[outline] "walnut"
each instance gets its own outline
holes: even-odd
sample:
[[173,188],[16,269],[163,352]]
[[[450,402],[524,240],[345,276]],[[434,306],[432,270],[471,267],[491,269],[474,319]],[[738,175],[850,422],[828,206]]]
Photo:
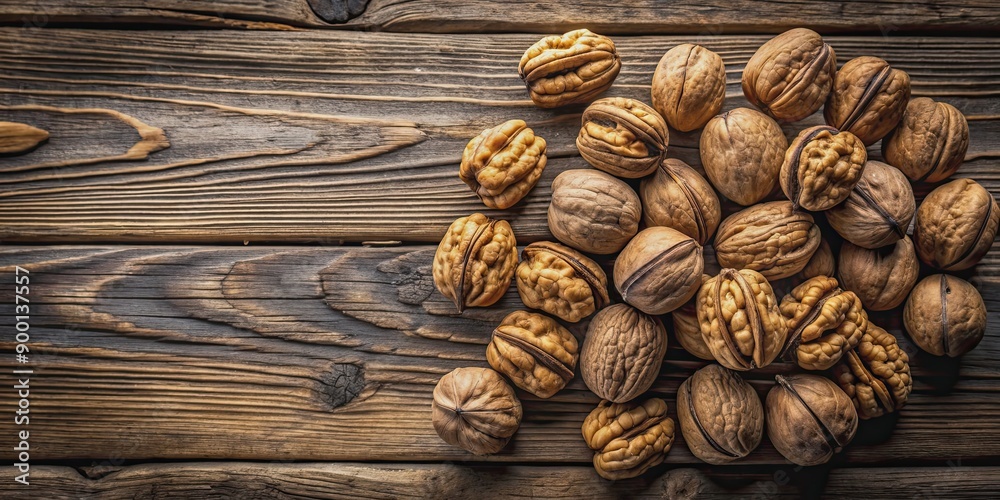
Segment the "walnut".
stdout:
[[747,100],[775,119],[791,122],[801,120],[818,110],[827,99],[836,71],[836,56],[834,50],[814,31],[803,28],[796,28],[785,32],[769,40],[756,51],[745,66],[742,78],[742,87]]
[[578,342],[572,334],[553,319],[540,314],[523,311],[514,311],[506,316],[493,333],[491,341],[487,348],[487,360],[494,369],[508,377],[516,386],[541,398],[549,398],[564,387],[573,377],[578,355]]
[[823,211],[831,208],[847,199],[860,179],[867,159],[867,154],[864,144],[855,136],[849,132],[843,132],[827,126],[817,126],[803,130],[792,142],[787,150],[779,179],[782,190],[796,208],[800,207],[813,211]]
[[779,355],[784,345],[788,332],[785,321],[778,308],[778,301],[767,279],[758,272],[747,269],[739,270],[727,268],[703,284],[698,292],[696,308],[704,342],[721,365],[734,370],[746,371],[767,366]]
[[937,356],[958,357],[976,347],[982,339],[986,330],[986,309],[981,295],[973,285],[966,281],[956,277],[943,274],[927,276],[915,286],[906,302],[903,313],[904,325],[914,343],[924,351]]
[[437,433],[445,442],[478,455],[497,453],[507,444],[520,425],[523,409],[514,391],[496,371],[487,368],[467,367],[456,369],[442,377],[434,388],[432,408],[432,423]]
[[853,401],[860,418],[867,419],[894,412],[905,404],[912,389],[908,355],[899,346],[894,336],[874,324],[870,324],[868,329],[858,346],[847,354],[834,370],[834,377],[840,386]]
[[595,452],[593,463],[598,474],[609,481],[637,477],[650,468],[663,462],[673,443],[675,432],[674,421],[667,416],[667,404],[660,398],[651,398],[639,403],[613,403],[603,400],[585,419],[581,430],[587,445]]
[[726,71],[722,58],[714,52],[699,45],[681,44],[669,50],[660,60],[653,74],[651,94],[653,107],[663,116],[671,127],[684,133],[703,127],[710,119],[721,111],[726,94]]
[[739,204],[747,206],[757,203],[774,191],[778,184],[778,179],[788,142],[779,125],[771,118],[755,110],[744,108],[737,108],[712,118],[704,128],[700,140],[700,157],[707,176],[723,196]]
[[902,304],[917,281],[919,270],[919,265],[912,241],[907,236],[892,245],[877,249],[868,249],[846,242],[841,246],[839,269],[839,281],[845,289],[855,293],[867,309],[875,311],[889,310]]
[[869,146],[885,136],[898,124],[905,110],[911,94],[909,76],[906,72],[890,67],[886,61],[876,57],[864,56],[849,60],[835,75],[832,90],[824,108],[824,115],[827,124],[839,130],[851,132]]
[[637,232],[641,215],[641,203],[637,194],[627,183],[603,172],[586,169],[566,171],[558,175],[552,183],[552,197],[548,210],[548,226],[553,235],[561,242],[582,251],[597,254],[610,254],[620,251]]
[[665,329],[657,317],[650,316],[626,304],[616,304],[599,311],[591,321],[581,351],[580,366],[582,378],[589,389],[603,399],[618,403],[630,401],[648,389],[657,377],[667,346],[667,337]]
[[[671,313],[674,335],[682,347],[691,354],[701,359],[714,361],[715,358],[705,341],[701,333],[701,324],[698,318],[697,309],[697,294],[692,299]],[[702,277],[702,283],[706,282],[713,277],[704,273]]]
[[461,217],[451,224],[435,253],[432,269],[435,285],[442,294],[452,300],[460,313],[467,307],[485,307],[493,304],[501,298],[509,287],[518,259],[515,236],[508,222],[488,218],[482,214],[477,213],[466,217]]
[[811,278],[818,276],[828,276],[833,277],[836,273],[836,261],[831,248],[826,239],[821,239],[820,245],[802,270],[794,277],[798,284]]
[[537,183],[547,162],[546,152],[546,142],[535,134],[522,120],[510,120],[498,126],[486,130],[470,141],[464,151],[460,167],[460,177],[480,198],[487,207],[497,209],[505,209],[514,205],[524,197]]
[[522,301],[526,306],[554,315],[566,321],[575,323],[611,303],[607,289],[607,277],[601,267],[591,259],[571,248],[554,242],[535,242],[525,247],[522,253],[522,260],[516,270],[516,285]]
[[965,116],[950,104],[934,101],[929,98],[921,97],[910,100],[898,125],[882,142],[882,153],[888,163],[898,168],[909,178],[915,182],[935,183],[946,179],[956,172],[964,160],[969,143],[969,128]]
[[569,104],[589,102],[610,87],[620,70],[621,63],[613,42],[609,38],[581,29],[558,35],[544,37],[529,48],[522,56],[518,68],[518,73],[528,89],[532,101],[540,108],[552,108]]
[[714,364],[703,367],[682,383],[677,392],[677,410],[680,427],[686,443],[692,454],[705,462],[716,465],[726,464],[747,456],[759,445],[763,436],[764,417],[762,405],[756,391],[735,372]]
[[49,132],[23,123],[0,121],[0,155],[9,155],[22,154],[32,150],[49,138]]
[[825,370],[837,363],[843,355],[857,345],[868,326],[868,316],[854,292],[842,290],[835,278],[820,276],[808,280],[795,288],[783,298],[779,306],[788,328],[789,336],[784,355],[804,369],[811,370]]
[[769,392],[765,404],[766,412],[767,434],[775,448],[788,460],[798,465],[807,466],[824,464],[852,440],[857,430],[858,416],[851,398],[833,382],[821,376],[805,374],[786,376],[776,375],[776,383]]
[[939,186],[926,196],[918,209],[913,234],[917,254],[923,262],[942,270],[953,271],[968,269],[980,261],[989,250],[996,236],[1000,219],[1000,210],[991,193],[975,181],[963,178]]
[[642,180],[640,186],[639,194],[642,204],[643,220],[648,227],[657,226],[665,226],[673,228],[695,239],[700,245],[704,245],[714,233],[721,219],[721,205],[711,185],[696,171],[681,160],[673,159],[665,159],[653,175]]
[[698,291],[704,266],[702,248],[694,239],[672,228],[656,226],[645,229],[637,234],[622,251],[616,260],[614,268],[614,283],[624,301],[649,314],[664,314],[681,306]]
[[870,160],[865,165],[861,178],[844,202],[826,211],[827,219],[833,229],[845,239],[857,245],[867,248],[877,248],[891,245],[904,237],[916,209],[915,199],[909,181],[898,169],[881,162]]
[[611,97],[597,100],[588,106],[582,116],[582,126],[577,137],[576,144],[581,156],[594,167],[619,177],[628,178],[643,177],[653,172],[665,157],[669,136],[666,123],[656,110],[641,102],[629,98]]
[[820,244],[820,231],[809,213],[794,210],[791,203],[786,200],[755,205],[727,217],[719,226],[714,245],[717,260],[721,266],[739,269],[750,269],[759,272],[769,280],[790,277],[801,271],[809,261]]

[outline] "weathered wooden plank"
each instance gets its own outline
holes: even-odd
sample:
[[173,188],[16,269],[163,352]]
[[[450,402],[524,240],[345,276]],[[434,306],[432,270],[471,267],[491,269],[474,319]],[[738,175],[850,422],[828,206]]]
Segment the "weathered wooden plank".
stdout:
[[[585,166],[574,145],[581,107],[545,111],[532,106],[515,71],[521,52],[535,40],[535,35],[421,35],[327,32],[304,33],[208,31],[129,32],[62,30],[23,30],[0,28],[0,120],[26,123],[50,131],[50,141],[29,154],[0,160],[0,240],[24,242],[320,242],[379,240],[436,242],[452,219],[485,208],[457,176],[457,165],[466,141],[483,129],[514,117],[525,119],[549,144],[550,163],[537,188],[518,208],[488,213],[512,220],[519,242],[548,238],[545,216],[552,178],[563,170]],[[973,141],[961,175],[972,175],[1000,194],[1000,68],[991,57],[1000,50],[1000,39],[830,37],[842,61],[863,54],[876,54],[911,73],[915,95],[930,95],[958,106],[970,119]],[[650,77],[660,56],[675,44],[695,38],[685,37],[617,37],[625,67],[609,94],[648,100]],[[727,108],[747,105],[738,86],[742,66],[765,37],[697,36],[697,40],[722,54],[729,74]],[[140,139],[137,124],[161,130],[170,147],[150,152],[145,160],[124,156]],[[698,166],[697,133],[671,136],[670,154]],[[785,129],[789,135],[822,119],[818,114]]]
[[140,23],[231,28],[287,29],[293,26],[347,28],[387,31],[451,33],[512,32],[555,33],[586,26],[610,34],[691,34],[708,35],[754,33],[777,33],[793,27],[805,26],[826,32],[861,32],[888,35],[898,32],[932,32],[987,31],[998,27],[1000,15],[996,3],[982,0],[913,1],[904,5],[886,0],[866,2],[839,1],[823,2],[798,1],[642,0],[627,3],[506,1],[410,0],[228,0],[211,2],[154,0],[139,4],[119,0],[87,1],[83,0],[22,2],[15,0],[0,0],[0,22],[31,26],[47,26],[51,24]]
[[[455,314],[451,303],[434,290],[430,274],[432,247],[373,248],[217,247],[4,247],[0,252],[0,276],[12,276],[12,265],[31,271],[31,447],[34,460],[86,459],[371,460],[406,461],[461,460],[587,463],[591,457],[579,434],[580,424],[597,401],[578,378],[550,401],[521,394],[526,416],[521,429],[507,449],[492,457],[475,457],[442,443],[430,426],[430,394],[439,376],[459,366],[485,366],[485,345],[497,321],[521,304],[513,289],[496,307]],[[957,362],[921,355],[903,338],[905,349],[913,354],[915,393],[899,416],[863,423],[855,443],[834,460],[836,464],[917,462],[938,465],[958,457],[970,461],[997,460],[1000,447],[1000,375],[995,360],[1000,354],[1000,276],[979,271],[972,278],[985,296],[991,329],[979,347]],[[672,408],[676,387],[702,364],[673,345],[651,393],[667,398]],[[777,364],[747,376],[763,395],[775,374],[791,371],[792,366]],[[783,460],[766,441],[744,464],[784,464]],[[679,438],[667,461],[676,464],[698,463]],[[980,269],[997,269],[1000,252],[994,251]],[[13,391],[0,391],[0,407],[15,404]],[[12,304],[13,286],[0,289],[1,304]],[[12,420],[0,420],[0,435],[15,432]],[[12,337],[0,338],[0,352],[13,352]],[[0,370],[13,370],[13,356],[2,356]],[[576,325],[573,333],[582,335],[584,325]]]

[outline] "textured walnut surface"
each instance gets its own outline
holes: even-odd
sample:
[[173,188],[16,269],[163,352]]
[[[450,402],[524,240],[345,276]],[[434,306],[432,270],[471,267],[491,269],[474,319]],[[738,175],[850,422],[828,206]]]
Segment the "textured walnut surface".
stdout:
[[938,274],[925,277],[915,286],[906,302],[903,313],[904,325],[912,340],[923,350],[934,355],[954,357],[960,356],[977,346],[985,334],[987,317],[986,308],[981,295],[973,285],[963,279],[943,274]]
[[956,172],[964,160],[969,144],[969,129],[967,121],[963,114],[952,105],[942,102],[936,102],[926,97],[919,97],[910,100],[898,125],[882,142],[882,153],[888,163],[900,169],[907,177],[916,182],[922,181],[931,183],[943,181]]
[[500,325],[494,330],[491,341],[487,348],[487,360],[494,369],[508,377],[516,386],[541,398],[549,398],[564,387],[573,378],[578,356],[578,342],[572,334],[553,319],[541,314],[524,311],[515,311],[506,316]]
[[807,374],[799,374],[786,377],[780,375],[776,376],[776,383],[769,392],[765,402],[767,433],[770,440],[777,450],[791,462],[804,466],[818,465],[826,462],[853,439],[858,425],[858,417],[852,399],[833,382],[824,377]]
[[939,269],[951,271],[968,269],[980,261],[992,246],[1000,223],[1000,208],[990,192],[972,179],[957,179],[938,187],[924,198],[917,212],[914,228],[914,242],[918,256],[924,262]]
[[742,88],[747,100],[775,119],[792,122],[806,117],[819,109],[827,99],[836,69],[836,56],[832,48],[814,31],[803,28],[796,28],[778,35],[761,46],[748,61],[742,74]]
[[886,135],[898,124],[909,100],[911,92],[909,75],[905,72],[891,67],[886,61],[877,57],[861,56],[847,62],[836,74],[831,92],[824,109],[825,122],[836,129],[853,133],[867,146],[873,144]]
[[595,170],[580,169],[565,171],[556,177],[552,185],[552,198],[547,212],[549,229],[558,240],[581,251],[598,254],[608,254],[620,251],[637,232],[641,216],[641,203],[639,197],[628,184],[606,173]]
[[535,242],[525,247],[522,253],[522,259],[516,270],[516,281],[518,292],[522,301],[526,306],[543,311],[570,322],[577,322],[609,304],[607,276],[600,266],[590,258],[571,248],[554,242]]
[[511,120],[484,131],[469,142],[463,153],[459,176],[481,199],[488,208],[505,209],[516,204],[535,186],[547,162],[546,152],[546,142],[535,134],[522,120]]
[[660,398],[651,398],[639,403],[612,403],[604,400],[586,418],[582,426],[583,436],[589,447],[596,452],[592,461],[598,474],[609,480],[625,479],[638,476],[650,468],[661,463],[670,449],[674,440],[675,428],[673,420],[667,416],[668,405]]
[[663,116],[671,127],[684,133],[703,127],[710,119],[721,111],[725,97],[726,83],[725,66],[721,57],[714,52],[701,46],[685,43],[676,46],[665,53],[657,65],[652,78],[651,94],[653,107]]
[[706,174],[716,188],[727,198],[741,205],[748,206],[758,202],[766,197],[777,187],[779,174],[789,142],[780,127],[773,119],[758,111],[747,108],[736,108],[713,118],[706,124],[701,134],[699,152]]
[[747,456],[760,444],[763,434],[764,418],[763,407],[755,390],[736,373],[713,363],[701,368],[680,385],[677,395],[677,412],[681,430],[688,448],[699,459],[712,464],[725,464]]
[[844,202],[826,211],[827,220],[837,233],[854,244],[868,248],[878,248],[890,245],[904,237],[916,210],[916,206],[913,191],[907,178],[898,169],[881,162],[870,160],[866,163],[860,179]]
[[597,100],[588,106],[582,116],[582,125],[575,143],[582,157],[596,168],[622,178],[636,178],[643,177],[653,172],[664,158],[669,140],[667,124],[655,109],[637,100],[619,97],[610,97]]
[[[701,325],[697,312],[697,294],[692,299],[671,313],[674,335],[683,348],[692,355],[705,360],[714,361],[714,356],[705,341],[701,333]],[[707,274],[702,277],[703,284],[713,277]]]
[[526,50],[519,63],[518,73],[528,89],[532,100],[538,107],[551,108],[576,103],[589,102],[609,87],[620,72],[621,62],[613,42],[607,37],[593,33],[584,28],[559,35],[544,37]]
[[820,244],[820,231],[811,215],[803,211],[794,210],[790,201],[775,201],[756,205],[735,213],[723,220],[718,229],[714,246],[718,263],[723,266],[738,269],[749,269],[757,271],[770,280],[790,277],[801,271],[808,262]]
[[800,367],[810,370],[825,370],[837,363],[843,355],[857,345],[868,326],[868,318],[860,300],[853,292],[842,290],[835,278],[821,276],[810,279],[796,287],[782,299],[779,307],[789,329],[789,339],[786,348],[787,357],[797,362]]
[[846,394],[852,398],[859,416],[863,419],[874,418],[897,410],[905,404],[912,389],[912,383],[908,356],[899,346],[894,336],[881,328],[872,324],[863,336],[861,342],[834,368],[834,377]]
[[698,293],[696,307],[704,342],[721,365],[731,369],[744,371],[767,366],[780,354],[788,333],[785,321],[778,308],[778,301],[767,279],[759,273],[748,269],[738,270],[726,268],[719,275],[703,283]]
[[515,236],[507,221],[491,219],[479,213],[457,219],[448,229],[435,254],[432,270],[435,285],[442,294],[454,302],[460,313],[467,307],[482,307],[491,305],[500,299],[509,287],[518,259]]
[[786,153],[779,178],[782,190],[795,207],[800,207],[813,211],[820,211],[832,208],[846,199],[861,178],[867,159],[867,152],[863,143],[855,136],[849,132],[840,131],[828,126],[817,126],[801,131],[790,144]]
[[466,367],[456,369],[441,378],[433,390],[432,423],[437,433],[444,441],[478,455],[491,454],[500,451],[518,429],[522,415],[522,407],[513,390],[498,372],[487,368]]
[[905,237],[892,245],[878,249],[866,249],[845,241],[840,250],[838,280],[844,288],[855,293],[866,309],[876,311],[889,310],[902,304],[917,281],[919,273],[919,265],[913,245],[909,237]]
[[616,304],[601,310],[591,321],[581,350],[580,365],[582,378],[589,389],[600,397],[615,402],[627,402],[637,397],[648,389],[658,374],[667,346],[667,335],[664,327],[657,317],[648,315],[626,304]]
[[640,185],[639,193],[642,204],[643,220],[647,226],[664,226],[673,228],[695,239],[699,244],[704,245],[714,233],[721,220],[721,205],[711,184],[695,170],[681,160],[673,159],[665,159],[659,166],[652,176],[644,178]]
[[672,228],[655,226],[643,230],[633,238],[616,259],[614,269],[614,282],[624,301],[649,314],[664,314],[681,306],[696,293],[700,284],[704,265],[702,247],[692,238]]

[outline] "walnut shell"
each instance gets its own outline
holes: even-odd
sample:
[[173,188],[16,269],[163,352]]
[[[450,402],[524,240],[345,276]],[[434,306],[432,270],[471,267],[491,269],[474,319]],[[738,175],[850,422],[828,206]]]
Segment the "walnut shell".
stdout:
[[780,311],[785,318],[789,334],[784,356],[806,370],[825,370],[836,364],[845,353],[856,347],[869,324],[868,318],[860,300],[853,292],[842,290],[835,278],[820,276],[811,279],[794,288],[780,303]]
[[582,125],[576,141],[577,147],[582,157],[594,167],[619,177],[628,178],[643,177],[653,172],[665,157],[669,136],[667,124],[655,109],[637,100],[619,97],[611,97],[597,100],[588,106],[582,116]]
[[545,140],[538,136],[521,120],[511,120],[484,131],[470,141],[463,152],[459,176],[480,198],[487,207],[497,209],[506,209],[516,204],[532,189],[540,178],[547,161]]
[[899,124],[882,142],[882,153],[888,163],[898,168],[910,179],[915,182],[935,183],[946,179],[956,172],[964,160],[969,144],[969,129],[967,121],[963,114],[950,104],[934,101],[929,98],[921,97],[910,100]]
[[986,309],[981,295],[973,285],[966,281],[950,275],[938,274],[926,277],[914,287],[906,303],[903,313],[904,325],[914,343],[924,351],[937,356],[958,357],[976,347],[982,339],[986,330]]
[[863,143],[855,136],[849,132],[840,131],[828,126],[817,126],[803,130],[791,143],[786,153],[779,179],[782,190],[796,208],[800,207],[813,211],[823,211],[831,208],[847,199],[860,179],[867,161],[867,152]]
[[699,244],[704,245],[714,233],[721,219],[721,205],[711,185],[696,171],[681,160],[673,159],[665,159],[653,175],[642,180],[640,185],[639,194],[642,204],[643,220],[648,227],[657,226],[671,227],[695,239]]
[[519,62],[518,74],[524,82],[535,105],[542,108],[552,108],[569,104],[590,102],[612,85],[621,68],[620,58],[610,38],[593,33],[586,29],[579,29],[560,35],[544,37],[526,50]]
[[466,367],[456,369],[443,376],[434,388],[432,408],[432,423],[439,436],[446,442],[478,455],[497,453],[507,444],[518,428],[522,417],[522,407],[514,391],[496,371],[486,368]]
[[552,184],[552,197],[548,210],[548,226],[553,235],[561,242],[582,251],[597,254],[610,254],[620,251],[637,232],[641,215],[641,203],[637,194],[627,183],[598,170],[579,169],[565,171],[557,176]]
[[898,344],[894,335],[871,323],[868,330],[857,347],[848,353],[834,369],[834,376],[839,385],[853,401],[859,416],[863,419],[875,418],[896,411],[905,404],[912,389],[912,383],[908,356]]
[[581,351],[580,365],[582,378],[589,389],[603,399],[618,403],[630,401],[648,389],[657,377],[667,346],[666,331],[658,318],[646,314],[626,304],[616,304],[599,311],[591,321]]
[[916,210],[915,198],[909,181],[898,169],[881,162],[870,160],[865,165],[861,178],[844,202],[826,211],[827,219],[833,229],[845,239],[857,245],[872,249],[891,245],[903,238]]
[[821,239],[820,245],[802,270],[793,277],[799,283],[817,276],[828,276],[833,277],[836,273],[836,259],[829,244],[826,239]]
[[839,130],[851,132],[869,146],[885,136],[898,124],[909,101],[911,92],[909,75],[904,71],[893,68],[885,61],[877,57],[863,56],[848,61],[835,75],[831,92],[824,108],[824,116],[827,124]]
[[778,179],[788,142],[780,126],[771,118],[755,110],[747,108],[736,108],[713,118],[705,125],[700,140],[700,157],[706,174],[713,184],[726,198],[745,206],[753,205],[768,196],[778,186]]
[[701,285],[697,298],[697,312],[703,339],[715,358],[721,365],[734,370],[746,371],[767,366],[778,356],[784,346],[788,331],[784,320],[778,308],[778,300],[766,278],[756,271],[747,269],[739,270],[728,268]]
[[515,237],[508,221],[490,219],[482,214],[477,213],[466,217],[461,217],[451,224],[436,251],[432,267],[434,282],[439,291],[454,302],[460,313],[467,307],[485,307],[493,304],[501,298],[509,287],[518,259]]
[[698,291],[704,266],[702,248],[694,239],[672,228],[656,226],[645,229],[637,234],[621,252],[614,265],[614,283],[623,300],[644,312],[655,315],[664,314],[681,306]]
[[516,270],[516,285],[522,302],[528,307],[541,310],[569,322],[577,322],[609,304],[610,300],[607,289],[607,278],[602,268],[591,259],[571,248],[554,242],[535,242],[525,247],[522,253],[522,259]]
[[756,51],[744,68],[742,79],[742,89],[748,101],[775,119],[792,122],[807,117],[819,109],[827,99],[836,71],[836,56],[834,50],[814,31],[803,28],[796,28],[785,32],[769,40]]
[[653,74],[651,93],[653,106],[666,120],[671,127],[684,133],[703,127],[710,119],[721,111],[726,94],[726,71],[722,58],[714,52],[701,46],[687,43],[676,46],[666,52],[659,62]]
[[593,463],[598,474],[609,481],[637,477],[650,468],[663,462],[673,443],[675,434],[674,421],[667,416],[668,405],[660,398],[651,398],[641,402],[631,403],[613,403],[603,400],[585,419],[581,430],[586,443],[595,452]]
[[952,271],[968,269],[980,261],[991,248],[1000,223],[1000,208],[990,192],[972,179],[957,179],[938,187],[926,196],[917,211],[914,229],[914,242],[918,257],[927,264],[942,270]]
[[553,319],[540,314],[523,311],[514,311],[506,316],[493,333],[491,341],[487,348],[487,360],[495,370],[507,376],[516,386],[541,398],[549,398],[564,387],[573,378],[578,356],[578,342],[572,334]]
[[865,308],[875,311],[889,310],[902,304],[917,281],[919,273],[919,265],[912,241],[906,236],[890,246],[877,249],[866,249],[846,241],[841,248],[838,279],[844,288],[856,294]]
[[677,413],[682,434],[689,449],[696,457],[710,464],[719,465],[729,463],[749,455],[760,443],[763,436],[764,416],[763,407],[755,390],[735,372],[714,364],[703,367],[682,383],[677,392]]
[[[701,333],[701,324],[698,318],[697,309],[697,294],[692,299],[671,313],[674,335],[682,347],[691,354],[701,359],[714,361],[715,358],[705,341]],[[702,276],[702,283],[706,282],[713,277],[706,274]]]
[[755,205],[727,217],[719,226],[714,245],[717,260],[721,266],[739,269],[749,269],[759,272],[769,280],[790,277],[801,271],[809,261],[820,244],[821,236],[812,216],[806,212],[794,210],[790,201],[777,201]]
[[776,383],[769,392],[765,402],[767,430],[768,437],[777,450],[788,460],[798,465],[807,466],[824,464],[852,440],[857,430],[858,416],[851,398],[833,382],[823,377],[807,374],[798,374],[785,377],[776,375]]

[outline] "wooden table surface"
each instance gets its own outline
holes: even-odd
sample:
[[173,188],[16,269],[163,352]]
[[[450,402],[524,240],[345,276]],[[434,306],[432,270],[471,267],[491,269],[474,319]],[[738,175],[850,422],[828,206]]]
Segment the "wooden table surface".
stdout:
[[[540,36],[585,27],[614,37],[624,66],[609,94],[648,100],[652,72],[662,53],[680,42],[700,43],[722,55],[728,74],[726,109],[747,105],[739,86],[742,67],[757,47],[773,34],[802,25],[822,32],[842,63],[859,55],[877,55],[911,74],[913,93],[954,104],[969,120],[972,142],[958,177],[973,177],[998,196],[1000,186],[1000,4],[990,0],[920,0],[909,2],[695,0],[595,2],[408,0],[40,1],[0,0],[0,120],[27,123],[50,132],[49,141],[27,155],[0,157],[0,278],[2,325],[0,371],[14,370],[14,266],[30,270],[30,488],[14,483],[15,467],[0,466],[0,498],[254,498],[775,497],[886,498],[997,497],[1000,473],[1000,245],[965,276],[981,290],[989,311],[987,336],[976,349],[956,362],[919,353],[899,329],[899,310],[872,316],[895,332],[911,357],[915,383],[910,402],[897,416],[862,422],[856,440],[826,466],[802,468],[785,461],[767,440],[739,465],[709,466],[692,457],[680,435],[666,462],[640,478],[610,483],[597,477],[578,428],[598,400],[578,378],[550,401],[522,395],[525,421],[510,445],[496,456],[476,457],[441,442],[430,425],[431,390],[440,376],[459,366],[486,366],[485,345],[496,322],[521,304],[513,288],[496,307],[455,312],[434,288],[429,272],[435,245],[453,219],[477,211],[511,220],[520,244],[549,238],[545,215],[554,176],[586,165],[574,147],[582,106],[548,111],[533,107],[515,71],[521,53]],[[550,161],[539,184],[521,205],[506,211],[488,211],[456,175],[464,144],[484,128],[519,117],[548,141]],[[673,403],[676,387],[702,363],[673,343],[652,392]],[[12,375],[2,375],[0,392],[2,464],[12,461],[18,400]],[[671,133],[669,154],[698,167],[698,133]],[[779,363],[747,376],[761,394],[790,366]],[[823,120],[819,113],[784,128],[789,135]]]

